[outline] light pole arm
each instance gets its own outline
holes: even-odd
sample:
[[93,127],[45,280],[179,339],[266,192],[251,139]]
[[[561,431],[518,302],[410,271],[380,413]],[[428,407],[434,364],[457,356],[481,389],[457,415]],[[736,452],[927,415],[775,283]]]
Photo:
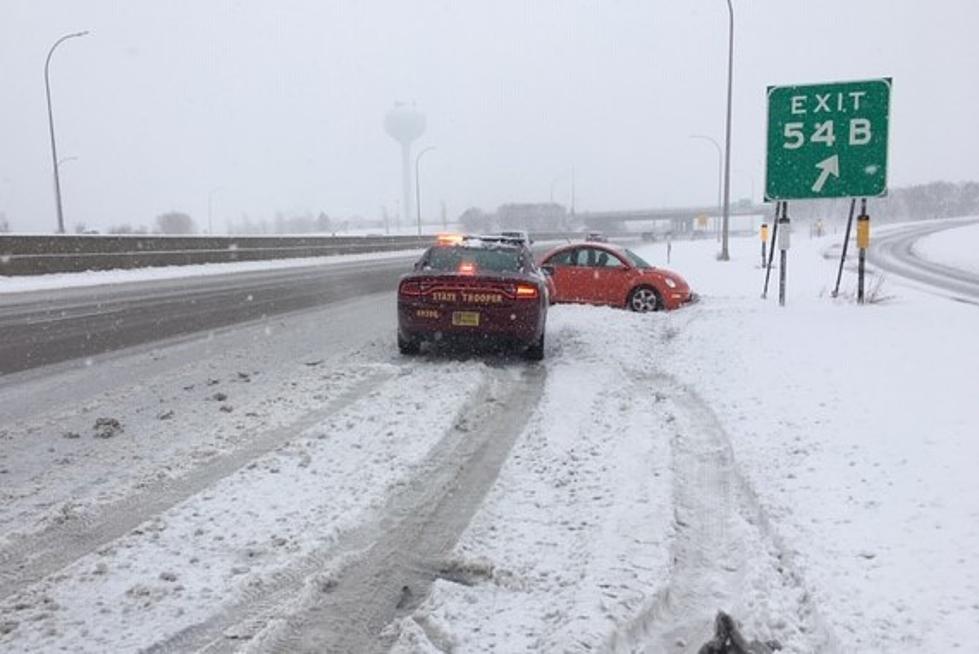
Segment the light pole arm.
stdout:
[[430,146],[420,151],[417,155],[415,161],[416,205],[417,231],[418,236],[421,236],[422,230],[421,207],[420,180],[420,161],[424,154],[437,148]]
[[60,188],[59,165],[57,154],[49,76],[49,69],[52,56],[58,46],[66,40],[86,35],[89,31],[85,31],[63,35],[51,47],[46,58],[44,72],[50,138],[55,189],[58,229],[58,233],[64,233],[64,222]]
[[711,143],[717,151],[719,157],[723,157],[722,149],[719,143],[713,138],[709,136],[698,134],[693,134],[689,137],[693,139],[698,139],[707,141]]
[[723,211],[722,191],[723,169],[723,153],[720,144],[713,138],[709,136],[698,134],[692,134],[689,138],[702,140],[710,142],[713,145],[717,152],[718,158],[718,196],[717,203],[719,211]]

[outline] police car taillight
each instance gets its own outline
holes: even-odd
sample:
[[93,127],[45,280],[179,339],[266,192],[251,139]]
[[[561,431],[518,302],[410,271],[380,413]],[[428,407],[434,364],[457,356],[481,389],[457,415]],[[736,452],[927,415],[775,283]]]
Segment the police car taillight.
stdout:
[[421,294],[421,288],[419,282],[409,281],[401,282],[399,289],[399,295],[410,296],[417,296]]
[[539,291],[536,286],[528,284],[518,284],[516,288],[516,297],[519,299],[536,299],[539,295]]

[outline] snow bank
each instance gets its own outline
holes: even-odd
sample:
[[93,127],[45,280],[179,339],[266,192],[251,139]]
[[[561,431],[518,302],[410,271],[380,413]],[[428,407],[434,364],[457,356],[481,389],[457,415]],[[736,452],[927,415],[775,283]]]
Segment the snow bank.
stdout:
[[[979,457],[976,363],[979,359],[979,316],[974,307],[883,284],[875,297],[888,300],[857,307],[852,301],[855,278],[845,275],[844,297],[834,301],[827,296],[835,278],[835,263],[818,256],[827,243],[799,238],[794,241],[788,268],[788,306],[759,301],[764,272],[756,268],[755,242],[736,242],[730,264],[713,263],[710,244],[673,245],[673,265],[706,295],[704,302],[675,318],[681,326],[661,365],[697,389],[713,408],[731,436],[736,455],[786,546],[799,553],[799,565],[821,610],[845,652],[951,651],[979,638],[979,569],[973,552],[979,551],[979,478],[973,468]],[[957,238],[942,235],[943,255],[962,262],[973,249],[960,231]],[[640,253],[657,259],[656,246]]]
[[914,252],[924,259],[974,273],[979,274],[979,224],[972,224],[935,233],[921,239],[914,245]]

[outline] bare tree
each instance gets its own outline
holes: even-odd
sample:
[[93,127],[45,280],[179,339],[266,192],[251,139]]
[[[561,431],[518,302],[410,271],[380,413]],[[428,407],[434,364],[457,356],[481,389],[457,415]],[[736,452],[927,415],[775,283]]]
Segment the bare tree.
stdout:
[[465,211],[460,215],[458,220],[466,231],[473,232],[483,232],[492,231],[493,223],[493,216],[475,207],[471,207]]
[[148,232],[145,226],[134,227],[130,224],[127,223],[113,226],[109,228],[107,233],[120,235],[135,234],[144,234]]
[[196,232],[196,226],[193,220],[188,214],[176,211],[173,211],[157,216],[156,221],[157,232],[164,234],[192,234]]

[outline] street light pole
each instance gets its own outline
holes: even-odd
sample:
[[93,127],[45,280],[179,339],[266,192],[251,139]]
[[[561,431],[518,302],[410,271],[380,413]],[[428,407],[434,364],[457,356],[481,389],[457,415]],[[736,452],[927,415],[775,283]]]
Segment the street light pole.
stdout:
[[575,214],[575,167],[571,166],[568,173],[563,173],[557,176],[551,181],[549,199],[551,204],[554,204],[555,187],[558,182],[562,181],[570,176],[569,199],[570,197],[570,216],[573,218]]
[[734,16],[732,0],[727,0],[729,15],[728,81],[727,90],[725,159],[724,188],[723,218],[722,229],[722,248],[718,259],[725,261],[730,260],[728,248],[730,201],[730,157],[731,143],[732,109],[733,63],[734,35]]
[[718,157],[718,174],[717,197],[717,205],[718,211],[723,211],[722,194],[723,170],[723,154],[719,143],[711,137],[705,135],[693,134],[689,138],[702,140],[710,142],[716,149]]
[[56,145],[49,75],[49,67],[52,56],[57,47],[66,40],[87,35],[88,31],[63,35],[52,45],[46,59],[44,71],[50,137],[56,201],[58,228],[58,233],[65,233],[59,173],[58,168],[59,164]]
[[552,205],[554,202],[554,197],[555,187],[557,183],[561,181],[565,178],[565,174],[563,173],[554,178],[551,182],[550,187],[549,201]]
[[571,206],[570,209],[571,217],[573,218],[575,214],[576,192],[575,182],[576,178],[575,173],[575,168],[573,165],[571,168],[571,178],[570,201]]
[[421,159],[424,154],[435,149],[435,146],[430,146],[420,151],[416,157],[415,166],[416,197],[417,231],[418,236],[421,236],[422,232],[421,201],[419,165]]

